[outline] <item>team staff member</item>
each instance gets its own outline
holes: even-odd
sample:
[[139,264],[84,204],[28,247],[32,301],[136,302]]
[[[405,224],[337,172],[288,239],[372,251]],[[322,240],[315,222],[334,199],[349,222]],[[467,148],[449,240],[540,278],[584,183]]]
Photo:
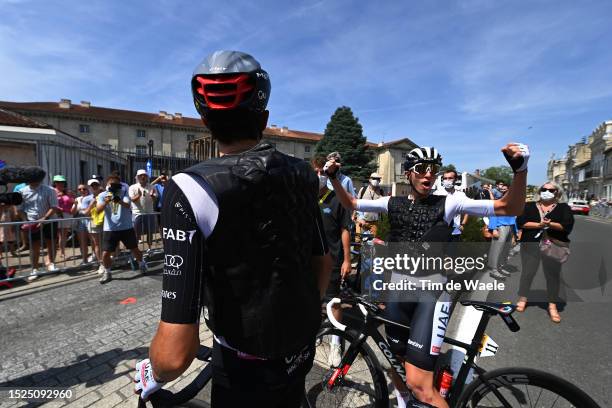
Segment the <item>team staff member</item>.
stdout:
[[[498,200],[472,200],[463,195],[436,196],[431,194],[435,179],[443,160],[435,148],[423,147],[411,150],[404,165],[407,178],[413,189],[413,197],[385,197],[375,200],[358,200],[343,192],[335,176],[338,166],[333,160],[326,163],[326,172],[336,188],[336,194],[345,207],[356,210],[389,213],[390,229],[387,242],[449,242],[452,238],[453,220],[458,213],[478,216],[513,215],[522,213],[525,200],[526,174],[529,151],[526,145],[512,143],[503,147],[502,151],[515,173],[512,186],[506,195]],[[434,387],[433,372],[446,329],[438,323],[449,319],[450,300],[443,291],[413,291],[418,302],[388,302],[385,311],[391,320],[402,322],[411,327],[410,332],[390,325],[386,327],[386,334],[394,353],[405,360],[407,386],[418,400],[442,408],[449,406]],[[393,273],[391,279],[398,281],[411,276]],[[402,396],[397,393],[399,406],[405,406]],[[426,271],[417,271],[416,277],[426,275]]]
[[[350,229],[351,223],[350,214],[339,202],[333,190],[328,189],[327,184],[328,179],[323,170],[326,160],[322,157],[316,157],[311,160],[311,164],[319,179],[319,203],[322,213],[323,227],[333,261],[333,267],[327,292],[328,296],[333,297],[339,295],[341,282],[351,273],[350,250]],[[339,366],[341,359],[341,345],[339,336],[331,336],[330,352],[328,356],[328,362],[330,366]],[[339,305],[335,305],[332,311],[336,320],[341,321],[342,315],[342,310]]]
[[327,286],[331,264],[321,222],[321,213],[317,203],[318,181],[308,163],[276,151],[271,145],[260,142],[269,114],[266,108],[270,92],[269,76],[252,56],[236,51],[216,51],[196,67],[191,83],[195,106],[218,144],[221,157],[200,163],[173,177],[164,193],[162,212],[162,234],[165,252],[161,320],[147,359],[137,363],[136,389],[145,399],[165,382],[175,379],[190,365],[200,344],[198,327],[200,311],[214,335],[211,404],[215,407],[299,407],[303,399],[305,376],[312,366],[316,333],[320,324],[320,299]]

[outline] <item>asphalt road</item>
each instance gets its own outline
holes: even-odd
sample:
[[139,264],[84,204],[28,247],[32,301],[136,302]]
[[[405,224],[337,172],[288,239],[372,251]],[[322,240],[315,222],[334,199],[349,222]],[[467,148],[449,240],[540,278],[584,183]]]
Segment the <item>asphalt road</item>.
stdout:
[[[125,271],[115,275],[115,280],[106,285],[99,285],[95,275],[26,292],[21,296],[0,297],[0,348],[2,355],[0,362],[0,386],[69,386],[77,390],[78,399],[68,406],[135,406],[130,378],[134,361],[147,355],[147,349],[159,319],[161,279],[159,268],[147,276],[140,276],[137,272]],[[605,295],[601,295],[601,286],[593,285],[601,276],[601,253],[609,258],[611,250],[612,224],[578,217],[573,235],[573,255],[565,269],[584,274],[583,284],[575,283],[567,291],[570,300],[562,312],[563,321],[558,325],[551,323],[545,310],[537,306],[528,307],[526,312],[516,316],[522,328],[519,333],[510,333],[500,319],[494,319],[490,324],[488,332],[501,347],[495,358],[481,359],[480,363],[487,369],[511,366],[533,367],[554,373],[580,386],[604,407],[612,406],[612,289],[608,278]],[[22,406],[25,402],[2,400],[0,406]],[[540,273],[534,283],[534,289],[545,287]],[[517,286],[518,272],[507,281],[509,287]],[[188,381],[198,367],[194,366],[180,381]],[[210,332],[202,329],[202,340],[210,342]],[[45,406],[63,406],[62,402],[56,401]]]
[[[572,241],[572,254],[562,272],[567,282],[565,291],[568,301],[561,313],[562,321],[559,325],[551,322],[546,311],[546,303],[538,305],[529,305],[524,313],[514,313],[522,329],[517,333],[511,333],[499,317],[492,320],[487,331],[501,347],[494,358],[481,358],[480,363],[487,369],[516,366],[532,367],[553,373],[568,380],[585,391],[603,407],[612,407],[612,263],[610,259],[612,251],[612,223],[593,218],[577,216],[573,233],[570,237]],[[542,272],[538,271],[532,290],[544,293],[545,283]],[[506,284],[515,290],[518,286],[518,272]],[[602,273],[602,258],[608,274]],[[605,283],[603,289],[599,282],[603,275]]]

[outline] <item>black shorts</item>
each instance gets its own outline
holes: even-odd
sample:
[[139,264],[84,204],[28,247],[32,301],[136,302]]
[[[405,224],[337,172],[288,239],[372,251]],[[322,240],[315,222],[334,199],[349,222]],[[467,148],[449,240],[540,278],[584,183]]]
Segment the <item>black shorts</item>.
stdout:
[[112,252],[115,251],[119,242],[123,243],[127,249],[133,249],[137,248],[138,244],[137,238],[134,229],[130,228],[125,230],[115,231],[103,231],[102,251]]
[[138,236],[140,236],[144,234],[153,233],[157,232],[157,218],[158,218],[156,214],[139,214],[134,216],[133,221],[135,231]]
[[[32,242],[36,242],[41,241],[41,238],[48,240],[52,240],[56,239],[58,227],[58,223],[55,222],[40,224],[40,229],[35,232],[31,232],[31,236]],[[28,239],[30,238],[25,238]]]
[[433,371],[438,357],[440,353],[447,326],[450,319],[451,302],[447,292],[423,291],[416,302],[386,302],[385,314],[387,318],[410,326],[410,330],[391,325],[385,325],[385,332],[392,352],[406,360],[410,364],[427,371]]
[[213,356],[212,360],[213,368],[211,403],[211,407],[235,407],[296,408],[300,407],[303,401],[305,389],[305,377],[312,367],[314,356],[314,344],[306,346],[299,352],[294,355],[279,360],[248,360],[238,357],[237,352],[213,342]]

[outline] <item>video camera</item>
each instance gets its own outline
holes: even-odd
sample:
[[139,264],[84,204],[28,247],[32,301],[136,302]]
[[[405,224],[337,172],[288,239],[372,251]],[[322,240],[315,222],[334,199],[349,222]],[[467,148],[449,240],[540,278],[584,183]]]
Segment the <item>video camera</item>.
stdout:
[[108,189],[108,190],[112,195],[112,200],[113,202],[117,202],[121,201],[122,197],[122,187],[121,183],[111,183]]
[[12,192],[7,192],[8,187],[6,186],[10,183],[23,183],[42,182],[47,173],[41,167],[29,166],[27,167],[4,167],[0,169],[0,184],[3,188],[3,190],[0,194],[0,204],[9,205],[20,205],[22,202],[22,197],[20,193]]

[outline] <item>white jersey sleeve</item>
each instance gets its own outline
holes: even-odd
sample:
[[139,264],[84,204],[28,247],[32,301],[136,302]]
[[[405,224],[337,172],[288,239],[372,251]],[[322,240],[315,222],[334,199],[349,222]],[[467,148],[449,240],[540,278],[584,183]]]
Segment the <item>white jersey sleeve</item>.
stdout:
[[476,200],[468,198],[465,194],[461,193],[461,194],[456,193],[451,195],[450,194],[446,196],[444,220],[450,225],[455,216],[461,214],[465,214],[474,216],[487,217],[495,215],[494,209],[493,200]]
[[218,218],[219,209],[215,195],[210,186],[200,177],[193,177],[184,173],[180,173],[172,178],[174,181],[183,192],[187,198],[192,208],[198,226],[206,239],[212,234]]
[[388,203],[391,197],[387,196],[386,197],[382,197],[375,200],[357,199],[357,204],[356,211],[366,212],[383,213],[388,213]]

